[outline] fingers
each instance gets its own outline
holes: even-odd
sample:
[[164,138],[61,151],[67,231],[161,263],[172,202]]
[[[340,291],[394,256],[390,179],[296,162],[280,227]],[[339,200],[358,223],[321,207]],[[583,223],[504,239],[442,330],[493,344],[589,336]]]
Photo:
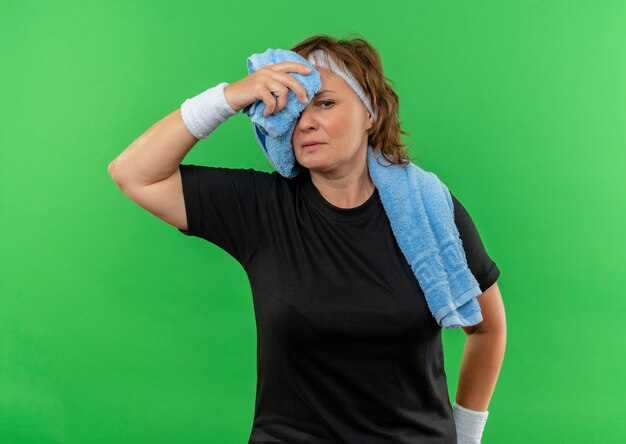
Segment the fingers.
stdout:
[[[259,70],[264,72],[264,84],[261,92],[262,100],[266,106],[262,114],[266,117],[272,114],[276,114],[286,106],[288,95],[288,88],[292,90],[300,102],[307,103],[308,100],[306,90],[302,84],[295,79],[289,72],[294,72],[307,75],[312,71],[309,67],[301,63],[295,62],[281,62],[276,64],[264,66]],[[272,94],[272,90],[278,96],[276,97]]]
[[264,118],[272,114],[276,114],[286,106],[287,99],[288,93],[288,89],[280,83],[273,83],[271,87],[264,93],[263,97],[263,101],[266,106],[263,112]]
[[275,79],[287,85],[295,94],[302,103],[307,103],[307,97],[305,88],[292,76],[286,73],[291,72],[297,72],[306,75],[310,73],[311,69],[307,66],[303,64],[295,62],[283,62],[273,65],[268,65],[268,67],[272,69]]
[[[267,82],[267,88],[264,92],[263,97],[263,101],[266,105],[266,109],[262,112],[265,117],[271,114],[276,114],[286,106],[288,97],[288,88],[292,90],[298,99],[303,103],[307,103],[308,100],[306,90],[303,85],[292,76],[288,74],[274,71],[271,75],[275,82]],[[273,91],[277,96],[276,98],[272,93]]]
[[287,85],[295,94],[302,103],[307,103],[306,90],[302,84],[295,79],[295,77],[289,75],[288,72],[295,72],[306,75],[311,73],[311,68],[301,63],[293,62],[283,62],[268,66],[272,69],[275,79]]
[[281,62],[276,64],[270,65],[274,70],[281,72],[297,72],[303,74],[308,74],[312,71],[309,67],[301,63],[295,62]]
[[288,74],[276,73],[275,77],[284,84],[288,86],[294,93],[302,103],[307,103],[307,95],[306,90],[303,85],[299,82],[292,76]]
[[277,94],[279,94],[277,99],[276,100],[276,106],[274,110],[274,114],[276,114],[286,106],[288,95],[288,89],[286,88],[282,88],[284,89]]
[[276,107],[276,100],[274,96],[269,90],[270,89],[266,90],[262,93],[262,100],[265,104],[265,108],[263,112],[263,116],[266,117],[273,113]]

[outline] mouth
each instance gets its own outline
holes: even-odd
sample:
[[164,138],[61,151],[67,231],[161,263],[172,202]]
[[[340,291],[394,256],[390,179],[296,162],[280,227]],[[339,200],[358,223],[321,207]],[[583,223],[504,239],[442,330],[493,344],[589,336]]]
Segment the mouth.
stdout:
[[326,145],[323,143],[316,143],[312,144],[307,144],[302,146],[302,149],[306,151],[308,151],[317,149],[323,145]]

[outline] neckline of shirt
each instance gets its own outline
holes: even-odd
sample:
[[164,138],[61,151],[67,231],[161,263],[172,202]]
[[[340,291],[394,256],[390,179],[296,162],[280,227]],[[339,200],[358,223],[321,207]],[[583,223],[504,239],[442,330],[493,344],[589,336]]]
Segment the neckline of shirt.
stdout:
[[355,222],[370,218],[374,215],[374,212],[378,198],[378,189],[375,187],[373,192],[367,200],[359,206],[351,208],[341,208],[332,204],[325,199],[313,183],[308,175],[302,185],[303,190],[306,195],[312,202],[315,207],[326,216],[338,222]]

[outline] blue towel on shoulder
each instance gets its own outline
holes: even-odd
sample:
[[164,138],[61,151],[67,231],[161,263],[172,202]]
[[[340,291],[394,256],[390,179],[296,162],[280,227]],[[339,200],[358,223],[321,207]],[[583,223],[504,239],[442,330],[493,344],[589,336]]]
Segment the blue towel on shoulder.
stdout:
[[[469,269],[457,227],[454,222],[454,206],[448,189],[435,174],[424,170],[412,163],[405,166],[393,165],[380,154],[377,159],[373,148],[368,144],[368,167],[371,178],[379,192],[380,198],[399,246],[423,290],[430,310],[439,325],[444,328],[455,328],[475,325],[483,320],[479,304],[476,297],[482,293],[477,281]],[[281,49],[268,49],[264,53],[254,54],[248,58],[248,75],[264,66],[286,61],[294,61],[313,68],[310,74],[289,73],[306,88],[308,102],[304,105],[290,89],[288,93],[287,105],[275,115],[263,116],[265,102],[257,101],[241,111],[251,117],[254,133],[268,160],[284,178],[292,178],[298,175],[302,168],[296,161],[291,142],[291,137],[300,114],[321,87],[320,74],[311,63],[295,52]]]

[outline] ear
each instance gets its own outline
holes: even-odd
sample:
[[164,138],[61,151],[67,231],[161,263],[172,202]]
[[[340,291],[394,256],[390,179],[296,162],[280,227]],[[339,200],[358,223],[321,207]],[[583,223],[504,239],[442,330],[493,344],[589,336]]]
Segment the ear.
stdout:
[[368,124],[367,129],[370,130],[373,126],[374,122],[373,118],[369,112],[368,113]]

